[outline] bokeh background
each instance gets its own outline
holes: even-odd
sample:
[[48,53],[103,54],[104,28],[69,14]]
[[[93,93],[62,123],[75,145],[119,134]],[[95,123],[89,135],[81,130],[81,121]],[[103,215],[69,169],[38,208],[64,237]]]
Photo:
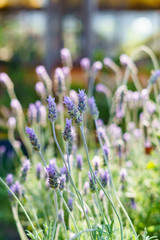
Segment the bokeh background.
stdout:
[[[119,56],[124,52],[130,55],[135,48],[140,45],[146,45],[152,49],[160,60],[160,0],[53,0],[0,0],[0,72],[6,71],[15,84],[15,92],[25,110],[31,101],[32,103],[38,98],[35,91],[34,86],[37,80],[35,72],[35,67],[40,64],[44,64],[52,77],[55,67],[60,66],[60,50],[62,47],[69,48],[72,54],[74,66],[72,73],[72,87],[76,89],[84,86],[84,79],[80,68],[79,61],[82,57],[90,57],[92,61],[97,60],[102,61],[105,56],[111,57],[119,65]],[[16,233],[15,225],[11,215],[11,211],[6,192],[0,187],[0,240],[19,239]],[[7,140],[7,135],[3,126],[3,121],[0,119],[0,160],[6,172],[14,170],[13,162],[14,154]],[[145,55],[136,60],[139,68],[140,68],[141,80],[145,86],[145,81],[150,74],[152,67],[149,58]],[[9,107],[9,100],[4,87],[0,86],[0,116],[7,115],[7,111],[6,107]],[[104,70],[107,79],[111,73]],[[99,107],[103,109],[103,103],[99,100]]]

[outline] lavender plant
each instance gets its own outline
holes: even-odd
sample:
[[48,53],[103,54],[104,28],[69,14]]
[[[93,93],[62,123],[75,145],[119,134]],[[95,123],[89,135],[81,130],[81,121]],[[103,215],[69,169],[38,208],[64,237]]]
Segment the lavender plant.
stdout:
[[[15,175],[8,174],[5,181],[0,177],[1,183],[5,186],[8,192],[14,219],[21,239],[47,240],[68,239],[84,239],[88,238],[94,240],[106,239],[125,240],[156,239],[156,237],[149,237],[140,218],[140,214],[144,211],[141,192],[145,195],[148,203],[153,203],[151,187],[159,184],[157,175],[148,170],[158,170],[159,138],[159,129],[160,125],[159,118],[159,68],[154,54],[145,46],[136,50],[133,56],[121,55],[120,62],[127,68],[123,77],[121,68],[108,58],[104,58],[104,65],[115,72],[117,90],[113,94],[107,85],[96,85],[97,92],[114,97],[110,109],[111,117],[107,126],[99,119],[101,113],[98,109],[95,99],[92,95],[96,78],[102,67],[102,62],[94,62],[91,68],[90,60],[86,58],[82,59],[80,64],[85,73],[88,83],[88,100],[84,89],[80,90],[78,94],[70,89],[72,62],[71,55],[68,49],[61,49],[62,68],[55,69],[53,82],[56,98],[52,96],[52,82],[44,66],[38,66],[36,70],[39,80],[35,88],[41,100],[29,105],[28,114],[28,126],[24,134],[25,121],[23,110],[14,93],[14,87],[10,79],[4,75],[0,76],[1,82],[5,82],[9,94],[12,99],[11,104],[15,118],[11,117],[8,122],[9,139],[15,149],[21,164]],[[143,90],[138,78],[138,70],[133,60],[136,53],[142,50],[146,51],[153,61],[155,70],[149,79],[147,88]],[[14,133],[17,124],[21,124],[17,128],[23,132],[20,136],[28,151],[28,157],[24,156],[21,146],[17,147]],[[89,148],[86,139],[87,127],[93,120],[94,126],[88,138],[93,147]],[[133,80],[137,91],[128,90],[127,84],[129,77]],[[153,88],[156,100],[151,102],[150,95]],[[152,179],[153,174],[156,183],[148,180],[147,175]],[[135,214],[141,224],[135,222]],[[146,195],[147,189],[149,189],[149,200]],[[152,210],[145,217],[152,216]],[[46,107],[48,111],[48,119],[46,119]],[[26,134],[30,143],[26,142]],[[141,207],[141,213],[136,209]],[[85,113],[90,110],[90,115]],[[144,175],[147,180],[143,181]],[[150,155],[154,160],[150,160]],[[151,233],[151,228],[147,227]]]

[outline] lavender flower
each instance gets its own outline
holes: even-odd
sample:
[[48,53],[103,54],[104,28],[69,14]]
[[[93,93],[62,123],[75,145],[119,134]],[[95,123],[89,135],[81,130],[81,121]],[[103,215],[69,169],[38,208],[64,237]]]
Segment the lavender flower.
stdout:
[[132,209],[136,209],[136,204],[134,198],[131,198],[131,207]]
[[64,48],[62,49],[61,49],[60,53],[62,61],[63,66],[68,66],[66,67],[72,68],[72,61],[71,54],[69,50],[70,49]]
[[109,152],[107,144],[104,144],[103,146],[103,150],[108,160],[108,154]]
[[146,109],[149,114],[152,115],[156,110],[156,105],[153,103],[149,101],[147,101],[146,105]]
[[41,163],[37,163],[36,168],[36,176],[39,181],[41,178],[42,168],[42,164]]
[[96,74],[101,70],[103,66],[101,62],[99,61],[97,61],[93,63],[92,68],[94,74]]
[[59,185],[58,174],[55,168],[54,168],[50,166],[48,167],[47,168],[48,180],[50,187],[51,188],[56,189]]
[[76,158],[77,162],[77,170],[82,171],[83,161],[82,155],[78,154]]
[[102,202],[104,195],[104,194],[103,190],[101,189],[99,193],[99,197]]
[[121,182],[125,182],[126,181],[127,173],[126,169],[124,168],[122,168],[120,172],[120,180]]
[[6,147],[3,145],[1,145],[0,148],[0,156],[4,155],[4,154],[6,151]]
[[103,174],[101,176],[101,182],[103,187],[106,187],[109,182],[109,175],[108,170],[105,170]]
[[63,137],[65,141],[69,141],[71,138],[72,137],[71,128],[72,119],[68,120],[70,119],[66,119],[66,124],[65,129],[63,133]]
[[64,213],[63,209],[60,209],[58,213],[58,222],[61,223],[64,221]]
[[160,69],[155,71],[154,71],[152,75],[149,80],[149,84],[153,85],[154,84],[155,84],[160,76]]
[[64,189],[66,179],[66,175],[64,174],[62,174],[59,178],[59,189],[62,190]]
[[69,178],[68,172],[65,166],[64,167],[60,169],[61,175],[63,175],[64,174],[66,178],[66,181],[68,184]]
[[10,187],[12,186],[14,178],[13,179],[13,174],[8,174],[5,180],[6,180],[7,185]]
[[74,119],[76,124],[80,126],[81,124],[82,126],[82,116],[78,110],[74,103],[68,96],[66,98],[64,95],[64,100],[63,102],[67,108],[68,110],[68,112],[71,118]]
[[78,109],[82,115],[83,113],[84,115],[84,113],[86,110],[86,103],[85,99],[86,97],[85,90],[79,90],[78,98],[79,102],[78,105]]
[[47,99],[48,104],[47,109],[48,107],[48,118],[51,122],[55,122],[55,121],[57,118],[57,112],[56,107],[55,98],[52,98],[50,95]]
[[[92,193],[94,193],[96,190],[96,185],[95,187],[96,181],[94,174],[93,176],[92,174],[93,178],[92,179],[91,174],[89,171],[88,175],[89,179],[89,186]],[[95,175],[97,176],[97,171],[95,171]]]
[[96,120],[97,120],[99,116],[99,112],[97,107],[95,101],[94,97],[92,97],[88,99],[88,102],[92,117]]
[[95,169],[95,171],[98,171],[99,169],[100,164],[101,160],[99,156],[94,156],[93,160],[91,161],[93,161],[93,165]]
[[126,143],[130,141],[131,140],[131,136],[130,133],[127,132],[123,134],[123,138]]
[[84,191],[84,195],[87,195],[89,188],[89,182],[85,182],[84,185],[83,189]]
[[40,145],[38,141],[38,139],[33,129],[28,127],[26,127],[26,133],[28,134],[29,138],[34,150],[36,151],[40,151]]
[[44,95],[46,90],[44,85],[43,82],[38,81],[35,86],[35,89],[37,93],[39,96],[43,96],[43,93]]
[[88,58],[82,58],[80,61],[81,68],[85,71],[87,71],[85,72],[89,71],[90,67],[90,59]]
[[135,128],[135,123],[133,122],[129,122],[128,127],[128,131],[133,132],[133,131]]
[[141,129],[135,129],[134,131],[134,135],[137,140],[140,139],[140,138],[142,134]]
[[64,102],[63,102],[67,108],[68,110],[68,112],[71,118],[76,119],[77,117],[78,110],[77,109],[73,101],[67,96],[68,97],[64,96]]
[[70,198],[68,200],[68,207],[70,211],[73,211],[73,200],[74,199]]
[[7,124],[10,129],[15,129],[16,127],[16,118],[12,117],[11,117],[8,119],[8,123]]
[[54,82],[54,88],[57,95],[62,94],[65,90],[65,84],[64,80],[65,82],[65,77],[63,71],[60,67],[59,67],[55,69]]
[[21,179],[24,183],[26,181],[27,175],[28,172],[31,166],[31,164],[30,160],[26,159],[23,163],[21,170]]
[[17,180],[14,185],[12,185],[11,189],[14,194],[19,198],[20,198],[22,192],[22,188],[19,182]]

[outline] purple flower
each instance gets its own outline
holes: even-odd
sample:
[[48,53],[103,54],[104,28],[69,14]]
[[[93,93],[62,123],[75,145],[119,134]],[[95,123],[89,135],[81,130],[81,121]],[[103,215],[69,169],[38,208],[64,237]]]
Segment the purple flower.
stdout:
[[48,176],[48,180],[50,187],[51,188],[56,189],[59,185],[58,174],[55,168],[54,168],[49,165],[50,166],[46,168]]
[[83,113],[84,115],[84,113],[86,110],[86,102],[85,98],[86,98],[85,90],[79,90],[78,99],[79,100],[78,105],[78,109],[82,115]]
[[5,180],[6,180],[7,185],[10,187],[12,186],[14,178],[13,179],[13,174],[8,174]]
[[95,101],[94,97],[92,97],[88,99],[88,103],[91,113],[92,117],[96,120],[97,120],[99,116],[99,112],[96,104]]
[[136,204],[134,198],[131,198],[131,207],[132,209],[136,209]]
[[101,176],[101,182],[103,187],[106,187],[109,181],[109,175],[108,170],[105,170],[103,174]]
[[62,70],[65,78],[67,78],[69,76],[70,72],[70,68],[66,66],[65,66],[61,68],[63,69]]
[[26,159],[23,163],[21,170],[21,179],[24,183],[26,181],[27,175],[28,172],[31,166],[31,164],[30,160]]
[[36,176],[39,181],[41,178],[42,168],[42,164],[41,163],[37,163],[36,168]]
[[111,59],[107,57],[105,58],[104,58],[103,62],[105,66],[110,67],[111,68],[114,63],[113,63],[112,59]]
[[88,58],[82,58],[80,62],[81,68],[85,71],[89,71],[90,67],[90,59]]
[[80,171],[82,171],[83,161],[82,155],[78,154],[76,158],[77,162],[77,169]]
[[71,54],[69,50],[70,49],[64,48],[60,50],[61,59],[62,59],[63,66],[66,66],[70,68],[72,67],[72,61]]
[[155,71],[154,71],[152,75],[149,80],[149,84],[153,85],[154,84],[155,84],[157,80],[160,76],[160,69]]
[[59,67],[55,69],[55,76],[54,74],[55,78],[54,80],[56,90],[56,94],[61,94],[65,91],[65,87],[64,83],[65,77],[63,71],[60,67]]
[[[95,177],[93,174],[92,177],[90,172],[88,173],[89,181],[89,186],[92,193],[94,193],[96,190],[96,185],[95,187],[96,181]],[[97,176],[97,171],[95,171],[95,175]]]
[[2,156],[6,151],[6,147],[3,145],[1,145],[0,148],[0,156]]
[[131,137],[130,133],[127,132],[123,134],[123,138],[126,143],[130,141]]
[[62,190],[63,190],[65,185],[66,180],[66,176],[67,175],[63,174],[59,177],[59,189]]
[[73,211],[73,200],[74,199],[70,198],[68,200],[68,207],[70,211]]
[[127,173],[126,169],[124,168],[122,168],[120,172],[120,180],[121,182],[125,182],[126,181]]
[[102,68],[103,66],[101,62],[99,61],[97,61],[93,63],[92,68],[92,69],[95,74],[99,72]]
[[28,134],[29,138],[34,150],[36,151],[40,151],[40,145],[38,141],[38,139],[33,129],[28,127],[26,127],[26,133]]
[[41,95],[45,94],[45,92],[46,90],[44,85],[43,82],[38,81],[35,86],[35,91],[36,89],[37,94],[41,96]]
[[42,65],[40,65],[36,67],[36,71],[37,75],[41,77],[42,78],[43,78],[43,74],[46,73],[46,68]]
[[109,150],[107,144],[104,144],[103,146],[103,150],[108,160],[108,156]]
[[64,103],[68,110],[68,112],[71,118],[76,119],[77,117],[78,110],[77,109],[73,101],[67,96],[68,97],[64,96],[64,100],[63,103]]
[[58,213],[58,222],[61,223],[64,221],[64,214],[63,209],[60,209]]
[[68,120],[70,119],[66,119],[66,125],[63,133],[63,137],[65,141],[69,141],[71,138],[72,137],[71,128],[72,119]]
[[60,169],[61,175],[63,175],[64,174],[66,178],[66,182],[70,181],[69,180],[69,175],[67,170],[65,166],[64,167]]
[[156,110],[156,105],[153,103],[149,101],[147,101],[146,105],[146,109],[149,114],[152,115]]
[[85,182],[84,185],[83,189],[84,191],[84,195],[87,195],[89,188],[89,182]]
[[116,116],[118,119],[122,119],[124,116],[124,112],[119,106],[116,110]]
[[68,112],[71,118],[75,120],[75,123],[79,125],[79,126],[82,125],[82,115],[81,115],[73,101],[67,96],[66,98],[64,95],[64,100],[63,102],[67,108],[68,110]]
[[133,122],[129,122],[128,127],[128,131],[133,132],[133,131],[135,128],[135,123]]
[[20,198],[21,194],[22,187],[21,186],[19,182],[17,180],[14,185],[12,185],[11,189],[14,194],[19,198]]
[[48,104],[47,109],[48,107],[48,118],[51,122],[55,122],[55,121],[57,118],[57,112],[56,107],[55,98],[52,98],[50,95],[47,99]]
[[135,139],[140,139],[140,138],[142,134],[141,129],[135,129],[134,132],[134,136],[137,138]]

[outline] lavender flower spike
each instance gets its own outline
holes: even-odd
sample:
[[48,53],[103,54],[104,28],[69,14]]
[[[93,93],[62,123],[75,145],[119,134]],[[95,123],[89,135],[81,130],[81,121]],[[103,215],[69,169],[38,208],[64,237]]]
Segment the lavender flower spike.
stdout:
[[99,116],[99,112],[97,107],[95,101],[94,97],[92,97],[88,99],[88,103],[91,113],[92,117],[96,120],[97,120]]
[[68,112],[71,118],[74,119],[76,124],[80,126],[81,124],[82,126],[82,115],[81,115],[73,101],[67,96],[66,98],[64,95],[64,100],[63,102],[67,108],[68,110]]
[[30,160],[26,159],[23,164],[21,170],[21,179],[24,183],[26,181],[27,175],[28,172],[31,166],[31,164]]
[[38,141],[38,139],[33,129],[28,127],[26,127],[26,133],[28,134],[29,138],[34,150],[36,151],[40,151],[40,145]]
[[47,99],[48,104],[47,109],[48,107],[48,118],[51,122],[55,122],[55,121],[57,118],[57,112],[56,107],[55,98],[52,98],[50,95]]
[[154,84],[158,81],[157,80],[160,76],[160,69],[155,71],[154,71],[152,75],[149,80],[149,84],[153,85]]
[[68,110],[68,112],[71,118],[76,119],[77,117],[78,110],[77,109],[73,101],[67,96],[68,97],[64,96],[64,100],[63,103],[64,103]]
[[8,174],[5,180],[6,180],[7,185],[10,187],[12,186],[13,182],[13,174]]
[[86,110],[86,103],[85,99],[86,97],[85,90],[79,90],[78,98],[79,100],[78,106],[78,110],[79,110],[81,114],[85,114],[84,113]]
[[56,189],[59,185],[58,174],[55,168],[48,166],[50,167],[47,167],[48,180],[50,187],[51,188]]
[[66,119],[66,125],[65,129],[63,133],[63,137],[65,141],[69,141],[70,140],[72,136],[71,131],[71,127],[72,119],[68,120],[70,119]]

